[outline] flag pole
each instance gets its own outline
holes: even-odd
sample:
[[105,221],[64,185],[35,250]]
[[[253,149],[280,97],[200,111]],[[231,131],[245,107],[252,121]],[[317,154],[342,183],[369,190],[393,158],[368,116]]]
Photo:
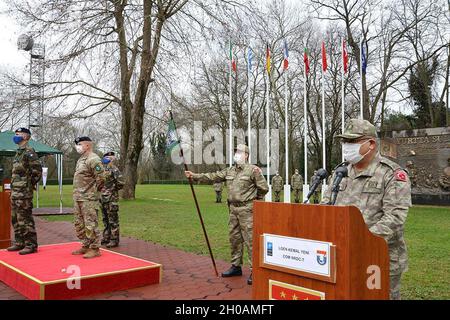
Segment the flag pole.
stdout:
[[252,163],[252,159],[251,130],[251,91],[250,86],[251,66],[251,58],[250,60],[251,49],[252,48],[248,47],[247,57],[248,59],[247,82],[248,91],[247,96],[247,111],[248,115],[247,119],[248,123],[248,139],[249,159],[249,163],[251,164]]
[[285,181],[284,198],[284,202],[286,203],[290,203],[290,196],[289,175],[289,156],[288,123],[288,85],[287,80],[288,82],[287,73],[287,69],[284,70],[285,92],[285,126]]
[[[307,71],[306,58],[304,58],[304,178],[303,195],[303,199],[306,199],[307,194],[309,193],[308,174],[308,160],[307,137],[307,126],[308,119],[307,112]],[[305,44],[304,55],[307,55],[306,45]]]
[[[202,228],[207,245],[212,263],[213,265],[216,277],[218,277],[219,276],[215,261],[213,254],[208,237],[200,209],[196,195],[193,185],[193,181],[191,177],[188,178],[195,204]],[[181,139],[178,138],[178,133],[177,136],[178,142],[180,149],[180,155],[182,158],[185,171],[189,171],[185,159],[183,149],[181,143]],[[175,129],[175,133],[176,131],[176,126],[175,122],[173,118],[172,110],[170,108],[169,113],[170,111],[170,117],[173,122]]]
[[232,61],[233,57],[232,56],[232,48],[231,37],[229,41],[229,45],[230,53],[229,74],[229,166],[231,167],[233,163],[232,158],[233,160],[233,144],[232,123]]
[[[326,140],[325,123],[326,125],[325,116],[325,74],[324,65],[322,65],[322,152],[322,156],[323,168],[326,169]],[[322,55],[324,56],[326,55],[325,50],[324,43],[323,46],[323,50]],[[325,60],[322,60],[322,64],[323,62]],[[326,185],[324,183],[322,186]]]
[[360,44],[360,118],[363,119],[363,102],[364,98],[363,85],[363,61],[362,56],[363,56],[362,52],[363,48],[363,41],[361,37]]
[[[343,134],[344,133],[345,125],[344,126],[345,120],[345,94],[344,89],[345,91],[344,78],[345,68],[344,63],[345,65],[344,56],[344,51],[345,39],[342,39],[341,44],[342,42],[342,53],[341,80],[341,87],[342,85],[341,94],[342,103],[341,110],[341,134]],[[344,162],[343,146],[341,146],[342,151],[341,154],[342,162]]]
[[272,198],[271,190],[270,171],[270,55],[269,46],[267,43],[266,52],[266,58],[267,80],[266,89],[267,93],[266,114],[266,155],[267,167],[266,165],[267,172],[266,172],[269,191],[267,192],[265,200],[270,202]]

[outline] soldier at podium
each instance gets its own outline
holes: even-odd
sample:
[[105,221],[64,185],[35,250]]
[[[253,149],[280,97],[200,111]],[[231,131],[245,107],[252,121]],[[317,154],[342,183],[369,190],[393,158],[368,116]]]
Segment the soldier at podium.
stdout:
[[[400,282],[402,273],[407,270],[407,252],[404,237],[404,227],[409,207],[411,206],[411,187],[410,180],[407,174],[399,165],[380,155],[376,127],[366,120],[358,119],[351,119],[345,129],[344,133],[340,135],[345,160],[343,164],[348,166],[348,176],[341,181],[335,205],[352,205],[358,207],[362,214],[366,225],[372,233],[385,239],[389,247],[390,265],[390,299],[396,300],[400,299]],[[322,203],[327,204],[331,198],[332,187],[330,187],[323,198]],[[333,183],[334,177],[330,179]]]
[[[231,247],[231,268],[223,273],[221,277],[242,276],[241,266],[243,262],[243,244],[247,245],[250,269],[252,262],[252,244],[253,222],[253,200],[262,200],[268,191],[268,185],[259,167],[248,163],[249,150],[246,145],[240,144],[236,147],[234,158],[235,165],[213,173],[194,173],[190,171],[185,171],[186,178],[191,178],[196,181],[213,182],[226,182],[228,194],[229,220],[229,236]],[[250,286],[252,283],[252,274],[247,281]]]

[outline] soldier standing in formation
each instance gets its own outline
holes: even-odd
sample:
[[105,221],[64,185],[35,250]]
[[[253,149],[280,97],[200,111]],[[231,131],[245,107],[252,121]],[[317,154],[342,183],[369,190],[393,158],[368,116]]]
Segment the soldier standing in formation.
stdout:
[[[226,182],[228,194],[228,203],[230,216],[229,221],[229,235],[231,247],[231,268],[222,274],[222,277],[241,276],[242,272],[241,266],[243,262],[243,243],[247,246],[250,268],[252,261],[252,246],[253,216],[252,212],[253,206],[253,200],[262,200],[268,191],[268,185],[259,167],[248,163],[249,151],[246,145],[240,144],[236,147],[234,158],[235,165],[213,173],[194,173],[190,171],[185,171],[186,177],[198,181],[213,182]],[[247,281],[248,284],[252,284],[252,274]]]
[[295,203],[299,203],[300,201],[300,194],[303,188],[303,178],[299,173],[298,169],[295,169],[295,173],[292,175],[291,180],[291,187],[294,193],[295,201]]
[[101,191],[101,200],[100,200],[102,211],[104,229],[103,231],[101,244],[109,248],[118,247],[120,240],[119,209],[119,190],[123,189],[124,183],[123,176],[115,164],[115,152],[108,152],[103,155],[102,161],[106,179],[105,184]]
[[221,203],[222,196],[223,184],[222,182],[214,182],[213,187],[215,191],[216,195],[216,203]]
[[82,241],[82,248],[71,253],[75,255],[83,255],[84,258],[94,258],[100,256],[100,233],[98,227],[98,218],[99,192],[103,187],[105,183],[105,175],[102,163],[100,157],[93,152],[93,145],[92,140],[88,137],[78,137],[75,141],[77,151],[81,156],[78,160],[76,166],[73,183],[73,196],[74,204],[75,226],[77,237]]
[[[335,205],[352,205],[358,207],[362,214],[366,225],[372,233],[385,239],[388,245],[390,258],[390,299],[400,299],[400,282],[402,273],[407,270],[407,252],[404,237],[404,226],[409,208],[411,204],[411,185],[407,173],[397,164],[388,159],[381,156],[379,152],[379,145],[375,126],[366,120],[358,119],[351,119],[345,129],[344,133],[338,136],[342,139],[344,157],[347,162],[343,164],[348,166],[348,176],[342,180]],[[327,204],[331,197],[331,189],[329,187],[321,203]]]
[[42,168],[38,156],[33,148],[28,145],[31,135],[30,129],[25,128],[20,128],[15,131],[14,141],[19,147],[16,153],[13,163],[11,185],[11,197],[12,223],[14,231],[15,243],[6,250],[11,251],[19,251],[19,254],[24,255],[36,252],[38,248],[37,237],[34,220],[32,214],[32,208],[33,192],[42,175]]
[[275,202],[280,202],[280,198],[281,192],[283,189],[283,180],[278,171],[277,171],[275,176],[272,178],[272,182],[275,198]]

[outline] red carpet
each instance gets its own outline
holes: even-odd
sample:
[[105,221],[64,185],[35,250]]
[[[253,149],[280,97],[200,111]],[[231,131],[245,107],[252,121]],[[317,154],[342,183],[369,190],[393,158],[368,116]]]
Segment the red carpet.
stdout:
[[51,300],[56,299],[68,299],[127,289],[153,284],[160,283],[162,274],[162,266],[159,264],[128,256],[101,248],[101,257],[90,259],[84,259],[81,255],[77,256],[70,254],[81,246],[77,242],[40,246],[38,253],[22,256],[15,252],[0,251],[0,280],[16,290],[29,299]]

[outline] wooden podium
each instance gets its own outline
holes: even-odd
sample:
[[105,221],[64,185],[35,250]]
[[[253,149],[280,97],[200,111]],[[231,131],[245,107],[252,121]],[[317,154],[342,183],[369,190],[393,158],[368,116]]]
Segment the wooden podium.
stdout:
[[10,179],[4,179],[0,188],[0,249],[8,248],[11,244],[11,217],[10,196],[10,189],[5,187],[10,185]]
[[355,207],[343,206],[313,205],[279,203],[254,201],[253,242],[253,299],[305,300],[310,299],[389,299],[389,262],[388,247],[385,240],[372,234],[368,229],[359,210]]

